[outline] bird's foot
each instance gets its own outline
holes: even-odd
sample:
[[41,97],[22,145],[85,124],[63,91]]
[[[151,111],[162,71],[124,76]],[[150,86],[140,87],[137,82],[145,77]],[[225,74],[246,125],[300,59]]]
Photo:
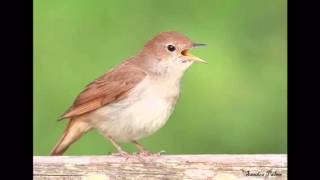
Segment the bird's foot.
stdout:
[[149,151],[145,150],[143,151],[142,151],[138,154],[141,156],[147,157],[150,156],[154,156],[159,157],[162,153],[166,152],[164,151],[163,150],[157,153],[153,153]]
[[134,155],[136,154],[131,154],[125,151],[121,151],[117,153],[113,153],[112,155],[124,157],[122,158],[125,158],[125,160],[129,160],[127,159],[133,160],[137,160],[141,161],[142,159],[141,157]]
[[138,155],[143,156],[151,156],[155,154],[149,151],[145,150],[144,151],[140,151],[138,154]]
[[131,157],[132,156],[134,156],[129,153],[125,151],[120,151],[116,153],[112,153],[112,155],[116,156],[120,156],[126,158],[127,159]]

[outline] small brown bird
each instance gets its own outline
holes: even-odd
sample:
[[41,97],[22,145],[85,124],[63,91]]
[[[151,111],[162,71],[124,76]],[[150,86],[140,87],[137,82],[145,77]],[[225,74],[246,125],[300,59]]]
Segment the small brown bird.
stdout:
[[139,150],[141,155],[150,155],[150,153],[140,144],[137,141],[154,133],[164,125],[172,113],[174,109],[180,93],[180,81],[185,71],[195,62],[207,63],[207,62],[190,54],[189,49],[203,46],[206,44],[201,44],[193,43],[190,39],[178,32],[163,32],[147,42],[143,49],[138,55],[127,60],[91,83],[82,91],[68,111],[60,119],[69,119],[69,123],[65,130],[63,135],[52,151],[51,155],[60,155],[64,153],[70,145],[91,129],[95,128],[115,146],[118,152],[122,155],[129,155],[123,150],[118,142],[130,142],[136,145]]

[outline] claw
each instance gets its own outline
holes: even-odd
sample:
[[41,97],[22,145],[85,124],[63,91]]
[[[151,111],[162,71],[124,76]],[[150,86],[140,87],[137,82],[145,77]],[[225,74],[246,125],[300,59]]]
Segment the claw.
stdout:
[[157,153],[153,153],[149,151],[145,150],[143,151],[142,151],[138,154],[141,156],[146,156],[144,157],[150,156],[154,156],[158,157],[161,156],[162,153],[165,153],[165,151],[163,150]]
[[126,161],[130,159],[130,160],[134,160],[143,161],[143,159],[141,157],[134,154],[131,154],[125,151],[121,151],[121,152],[111,154],[116,156],[120,156],[124,158],[125,158]]
[[142,151],[138,154],[141,156],[151,156],[154,154],[152,152],[144,150],[145,151]]
[[125,151],[120,151],[116,153],[112,153],[112,155],[116,156],[120,156],[126,158],[127,159],[131,157],[132,155]]

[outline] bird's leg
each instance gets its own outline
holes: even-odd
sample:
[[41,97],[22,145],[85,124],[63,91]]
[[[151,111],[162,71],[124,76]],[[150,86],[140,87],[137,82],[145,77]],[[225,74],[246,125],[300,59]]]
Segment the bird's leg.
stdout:
[[128,157],[129,153],[125,151],[121,148],[120,144],[117,143],[111,136],[107,136],[107,137],[116,149],[117,149],[118,153],[117,153],[113,155],[119,155],[123,156]]
[[138,161],[143,161],[143,159],[141,159],[141,157],[130,154],[122,149],[120,145],[120,144],[117,143],[111,136],[107,136],[107,137],[110,141],[115,147],[117,149],[118,153],[114,153],[111,155],[121,156],[125,158],[126,160],[131,159],[140,160]]
[[139,155],[145,156],[149,156],[154,154],[152,153],[151,152],[146,150],[143,145],[139,143],[136,141],[132,141],[133,144],[138,148],[140,152],[139,151]]

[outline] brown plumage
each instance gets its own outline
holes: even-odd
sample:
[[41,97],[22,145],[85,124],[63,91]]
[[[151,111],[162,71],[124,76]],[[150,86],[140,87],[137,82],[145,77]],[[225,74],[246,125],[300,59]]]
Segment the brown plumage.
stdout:
[[[189,49],[201,45],[194,43],[187,37],[177,32],[164,32],[147,42],[142,51],[136,56],[124,62],[86,86],[76,99],[71,107],[62,115],[61,119],[69,119],[68,125],[59,141],[52,151],[51,155],[60,155],[64,153],[70,145],[80,138],[84,134],[93,128],[97,128],[106,138],[110,140],[120,153],[125,153],[116,141],[131,142],[138,146],[141,152],[147,152],[136,141],[152,134],[164,125],[173,111],[174,107],[179,96],[180,88],[180,80],[186,69],[190,67],[192,63],[196,61],[200,62],[204,61],[188,53]],[[156,105],[156,108],[151,107]],[[168,48],[170,44],[171,48]]]
[[133,61],[126,61],[117,67],[86,86],[85,90],[77,97],[73,105],[64,114],[60,119],[70,118],[68,125],[59,141],[53,149],[50,155],[62,155],[72,143],[79,139],[82,135],[89,131],[92,127],[86,122],[81,120],[81,115],[88,113],[108,104],[114,102],[118,101],[126,97],[132,88],[133,88],[147,75],[144,71],[133,64]]
[[89,112],[97,109],[103,106],[113,102],[118,101],[126,97],[129,91],[146,76],[146,73],[140,68],[134,65],[132,61],[127,61],[118,67],[108,72],[104,75],[86,86],[85,90],[77,97],[74,103],[68,111],[63,115],[61,119],[75,117]]
[[51,153],[51,155],[61,155],[67,150],[69,146],[77,140],[83,135],[87,132],[92,128],[87,122],[83,121],[80,120],[82,119],[70,119],[70,120],[65,130],[63,135],[60,139],[56,145],[53,149]]

